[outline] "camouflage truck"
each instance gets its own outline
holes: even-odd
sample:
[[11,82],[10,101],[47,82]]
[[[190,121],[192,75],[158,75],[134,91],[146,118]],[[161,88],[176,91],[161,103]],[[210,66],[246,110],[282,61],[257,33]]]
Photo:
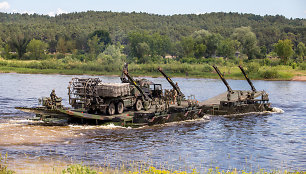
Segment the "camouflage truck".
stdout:
[[150,89],[150,85],[143,85],[142,88],[136,87],[130,83],[106,83],[102,82],[99,78],[88,78],[84,79],[80,78],[73,78],[69,83],[68,90],[69,100],[69,104],[75,109],[83,110],[89,113],[94,114],[108,114],[106,115],[120,114],[124,112],[124,110],[132,110],[139,111],[144,108],[145,109],[150,107],[150,101],[152,94],[156,93],[156,90],[162,90],[155,85],[154,86],[154,90]]

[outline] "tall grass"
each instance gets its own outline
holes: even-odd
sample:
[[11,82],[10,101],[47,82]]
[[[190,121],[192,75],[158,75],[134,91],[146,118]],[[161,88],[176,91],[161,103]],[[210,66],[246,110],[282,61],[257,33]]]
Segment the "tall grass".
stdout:
[[[15,60],[5,60],[0,58],[0,72],[34,73],[43,73],[66,74],[80,74],[103,75],[120,75],[121,73],[122,65],[118,63],[108,64],[104,64],[100,61],[83,62],[69,58],[60,59],[36,60],[27,61]],[[161,64],[154,63],[150,64],[135,64],[133,63],[129,65],[129,72],[134,76],[161,76],[157,69],[160,66],[169,76],[188,77],[215,78],[219,78],[211,66],[213,64],[217,64],[221,71],[225,73],[226,78],[237,79],[243,79],[243,77],[234,60],[228,61],[224,61],[222,58],[212,59],[213,60],[208,59],[204,62],[200,64],[190,64],[172,60],[170,63],[166,64],[161,63]],[[288,66],[282,65],[272,66],[274,61],[268,59],[264,60],[255,60],[251,62],[238,62],[246,68],[247,72],[252,79],[268,79],[289,80],[296,74],[306,74],[305,69],[305,62],[298,65],[298,68],[293,69],[292,66]]]
[[8,169],[7,166],[7,154],[4,155],[6,156],[2,156],[1,152],[0,154],[0,174],[12,174],[16,172],[13,171]]
[[96,170],[91,168],[90,167],[79,164],[74,164],[69,166],[61,172],[63,173],[61,174],[306,174],[306,171],[281,171],[277,170],[267,171],[264,169],[258,169],[260,170],[254,172],[250,172],[243,170],[231,169],[233,170],[220,170],[218,167],[209,169],[204,171],[197,171],[196,169],[192,169],[192,172],[174,170],[160,169],[150,166],[139,169],[140,168],[125,169],[127,168],[113,169],[103,169],[101,168]]

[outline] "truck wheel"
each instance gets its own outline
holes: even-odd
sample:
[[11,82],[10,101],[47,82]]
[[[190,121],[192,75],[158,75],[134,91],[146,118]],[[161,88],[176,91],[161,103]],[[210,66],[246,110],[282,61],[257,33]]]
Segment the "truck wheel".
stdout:
[[120,102],[117,104],[116,111],[119,115],[120,114],[123,113],[124,109],[124,106],[122,102]]
[[135,104],[135,109],[136,111],[140,111],[142,108],[142,101],[138,99]]
[[143,104],[144,108],[146,111],[150,109],[151,107],[151,102],[149,101],[144,101]]
[[111,115],[115,114],[115,107],[114,103],[110,103],[107,109],[108,114]]

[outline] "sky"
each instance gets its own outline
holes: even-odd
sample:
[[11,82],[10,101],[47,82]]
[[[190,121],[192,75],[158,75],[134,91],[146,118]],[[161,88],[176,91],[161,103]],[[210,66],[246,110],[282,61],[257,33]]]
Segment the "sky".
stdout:
[[13,13],[23,13],[34,14],[32,13],[43,14],[53,16],[65,13],[78,12],[82,12],[90,10],[99,11],[128,12],[143,12],[163,15],[184,14],[201,14],[213,12],[227,12],[250,13],[263,16],[266,15],[282,15],[288,18],[302,18],[306,19],[306,0],[0,0],[0,12]]

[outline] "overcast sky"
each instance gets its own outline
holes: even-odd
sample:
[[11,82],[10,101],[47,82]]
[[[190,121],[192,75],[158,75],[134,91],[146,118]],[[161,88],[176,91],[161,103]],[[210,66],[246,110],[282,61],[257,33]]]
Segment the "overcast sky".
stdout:
[[306,0],[4,0],[6,1],[0,0],[0,12],[4,12],[11,13],[15,12],[32,14],[33,13],[44,14],[52,16],[63,13],[78,12],[91,10],[98,11],[129,12],[135,11],[136,12],[143,12],[166,15],[181,14],[197,14],[215,12],[228,12],[251,13],[259,15],[275,15],[277,14],[282,15],[288,18],[302,18],[306,19]]

